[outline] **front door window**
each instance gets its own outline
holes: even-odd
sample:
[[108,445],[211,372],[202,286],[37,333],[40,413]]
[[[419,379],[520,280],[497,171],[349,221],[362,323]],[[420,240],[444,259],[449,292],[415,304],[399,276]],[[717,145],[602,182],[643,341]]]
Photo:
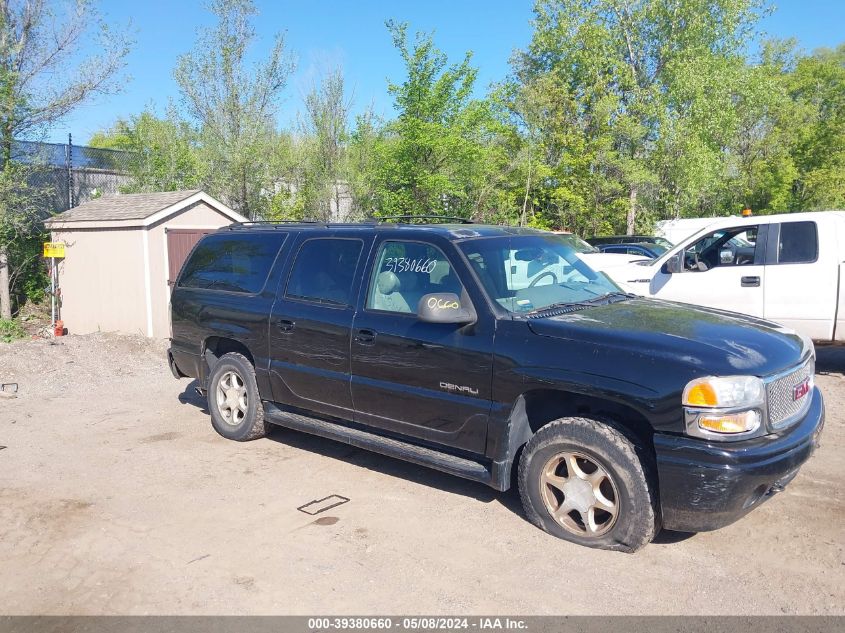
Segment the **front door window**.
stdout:
[[383,243],[378,253],[370,282],[366,308],[372,310],[410,314],[416,314],[419,301],[424,295],[432,293],[453,293],[460,297],[463,292],[463,287],[449,261],[440,249],[430,244],[406,241],[390,241]]
[[685,249],[684,254],[684,270],[694,272],[705,272],[714,268],[735,266],[752,265],[757,257],[757,246],[758,226],[738,227],[715,231],[703,237]]

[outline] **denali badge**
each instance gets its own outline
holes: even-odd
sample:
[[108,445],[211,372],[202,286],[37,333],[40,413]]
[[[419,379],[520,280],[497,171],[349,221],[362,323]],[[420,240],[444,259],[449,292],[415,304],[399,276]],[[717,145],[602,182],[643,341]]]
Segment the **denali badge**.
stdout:
[[439,384],[440,388],[445,390],[450,391],[472,395],[478,395],[478,389],[473,388],[468,386],[461,386],[445,382],[440,382]]
[[796,401],[808,394],[810,390],[810,378],[808,377],[801,382],[796,385],[793,389],[793,400]]

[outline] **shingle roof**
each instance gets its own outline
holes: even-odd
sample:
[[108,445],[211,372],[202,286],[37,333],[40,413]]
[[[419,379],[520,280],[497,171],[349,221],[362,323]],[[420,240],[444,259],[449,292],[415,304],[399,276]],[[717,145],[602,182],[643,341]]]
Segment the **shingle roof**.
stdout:
[[81,221],[107,221],[144,219],[160,211],[192,196],[200,192],[198,190],[115,195],[102,197],[82,204],[50,219],[54,222],[61,223]]

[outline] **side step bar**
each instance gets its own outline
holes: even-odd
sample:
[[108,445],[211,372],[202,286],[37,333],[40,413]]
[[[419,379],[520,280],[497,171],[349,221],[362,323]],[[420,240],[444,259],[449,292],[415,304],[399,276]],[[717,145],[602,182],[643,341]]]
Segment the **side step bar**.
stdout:
[[264,401],[265,418],[271,423],[296,430],[334,440],[384,455],[432,468],[456,476],[486,484],[498,489],[490,470],[482,464],[472,460],[445,454],[435,450],[339,424],[283,410],[273,403]]

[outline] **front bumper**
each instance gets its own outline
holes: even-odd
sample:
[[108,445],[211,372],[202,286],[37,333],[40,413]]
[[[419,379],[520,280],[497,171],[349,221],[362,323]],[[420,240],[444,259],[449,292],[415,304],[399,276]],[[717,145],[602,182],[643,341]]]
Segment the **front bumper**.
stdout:
[[820,434],[824,424],[824,405],[821,392],[814,387],[809,411],[800,422],[778,433],[750,440],[730,443],[711,442],[684,436],[655,435],[654,440],[658,469],[663,526],[672,530],[693,532],[714,530],[736,521],[773,494],[780,491],[796,474],[818,445]]

